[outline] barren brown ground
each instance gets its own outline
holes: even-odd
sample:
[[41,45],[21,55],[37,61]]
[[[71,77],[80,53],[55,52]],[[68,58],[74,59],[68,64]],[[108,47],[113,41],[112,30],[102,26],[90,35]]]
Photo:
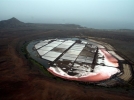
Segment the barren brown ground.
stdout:
[[113,90],[105,88],[92,87],[92,86],[85,87],[85,86],[70,82],[62,81],[58,81],[54,79],[45,76],[42,72],[38,70],[37,66],[31,66],[28,62],[19,52],[19,47],[21,43],[21,41],[31,40],[36,38],[41,35],[44,36],[47,34],[54,32],[55,31],[48,31],[50,32],[35,33],[27,35],[17,35],[13,37],[12,35],[8,34],[0,40],[0,44],[1,46],[4,44],[3,48],[0,49],[0,100],[132,100],[134,96],[132,95],[134,94],[129,91],[127,91],[123,89],[119,90]]

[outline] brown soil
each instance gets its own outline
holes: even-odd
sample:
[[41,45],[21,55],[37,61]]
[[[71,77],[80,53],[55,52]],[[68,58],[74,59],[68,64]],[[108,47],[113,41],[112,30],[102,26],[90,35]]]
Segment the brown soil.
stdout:
[[36,38],[40,36],[45,36],[45,34],[50,34],[55,31],[51,31],[47,32],[41,32],[37,34],[37,33],[21,35],[15,34],[17,35],[13,36],[10,34],[6,34],[5,32],[5,37],[3,37],[0,41],[0,45],[4,45],[2,49],[0,49],[0,96],[0,100],[116,100],[132,100],[134,96],[132,92],[124,90],[124,89],[119,90],[115,89],[116,90],[112,89],[93,87],[89,85],[88,87],[71,82],[65,81],[58,81],[54,79],[45,76],[42,72],[38,70],[37,66],[31,66],[26,59],[21,54],[19,50],[23,40],[24,41],[31,40]]

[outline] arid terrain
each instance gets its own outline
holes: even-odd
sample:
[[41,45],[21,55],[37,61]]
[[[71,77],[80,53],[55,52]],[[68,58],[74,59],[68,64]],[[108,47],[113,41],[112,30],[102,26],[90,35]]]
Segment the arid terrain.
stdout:
[[[46,75],[39,69],[37,65],[35,65],[28,61],[26,57],[23,54],[21,50],[22,46],[26,43],[30,41],[35,39],[39,39],[51,37],[59,38],[60,37],[78,37],[78,36],[86,38],[87,37],[93,38],[97,40],[106,42],[110,44],[120,52],[132,65],[134,67],[134,32],[133,30],[104,30],[86,29],[76,25],[43,25],[27,24],[23,23],[19,24],[21,26],[18,26],[18,21],[15,22],[15,26],[13,26],[14,21],[13,20],[8,27],[4,23],[4,28],[0,28],[0,100],[133,100],[134,96],[134,92],[133,88],[131,88],[124,86],[114,87],[108,88],[90,85],[85,85],[74,82],[57,80]],[[133,85],[134,85],[134,81],[129,82]],[[9,22],[6,23],[9,24]]]

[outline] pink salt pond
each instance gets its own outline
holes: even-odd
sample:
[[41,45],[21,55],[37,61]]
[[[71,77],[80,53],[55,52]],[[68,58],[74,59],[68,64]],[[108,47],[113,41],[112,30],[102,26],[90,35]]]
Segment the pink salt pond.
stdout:
[[99,49],[101,53],[104,57],[105,58],[105,62],[107,65],[111,65],[109,66],[95,65],[94,69],[93,70],[93,71],[86,72],[85,70],[85,73],[82,73],[78,75],[72,76],[63,71],[61,68],[57,67],[56,68],[52,66],[47,70],[56,76],[58,76],[58,77],[70,80],[82,81],[87,82],[95,82],[104,80],[108,79],[113,75],[120,72],[120,70],[116,67],[119,67],[118,62],[119,61],[115,58],[104,49]]
[[79,76],[71,76],[66,73],[59,68],[57,72],[57,68],[56,71],[54,67],[51,67],[47,70],[56,76],[66,79],[71,80],[82,81],[86,82],[90,81],[91,82],[100,81],[108,79],[113,75],[119,72],[120,72],[119,69],[112,67],[103,66],[97,65],[99,66],[95,66],[95,68],[93,72],[89,72],[85,74],[87,75]]

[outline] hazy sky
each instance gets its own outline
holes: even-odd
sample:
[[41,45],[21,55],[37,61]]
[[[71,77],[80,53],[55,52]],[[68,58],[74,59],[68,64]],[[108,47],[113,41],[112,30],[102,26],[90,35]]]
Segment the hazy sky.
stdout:
[[114,29],[125,28],[134,29],[134,0],[0,0],[0,20],[4,20],[8,19],[12,17],[15,17],[20,20],[24,22],[44,23],[66,23],[79,24],[87,27],[94,28]]

